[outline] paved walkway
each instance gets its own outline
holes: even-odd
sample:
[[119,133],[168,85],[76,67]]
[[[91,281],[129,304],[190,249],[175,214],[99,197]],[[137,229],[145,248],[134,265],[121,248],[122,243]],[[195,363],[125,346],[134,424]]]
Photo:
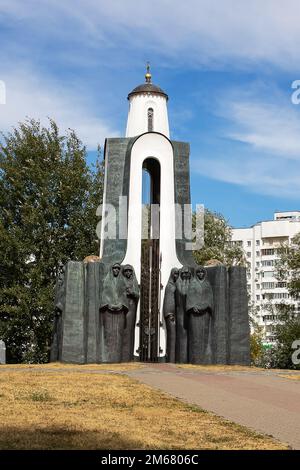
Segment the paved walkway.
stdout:
[[186,402],[197,405],[229,420],[274,437],[283,442],[287,443],[294,449],[300,449],[300,381],[280,377],[278,371],[230,371],[222,372],[208,371],[181,368],[170,364],[148,364],[144,368],[123,372],[137,379],[143,383],[165,392]]

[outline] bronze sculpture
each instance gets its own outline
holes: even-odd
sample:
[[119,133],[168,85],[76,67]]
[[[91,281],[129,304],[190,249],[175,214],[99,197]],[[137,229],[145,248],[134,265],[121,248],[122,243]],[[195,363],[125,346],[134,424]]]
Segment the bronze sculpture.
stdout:
[[121,284],[119,276],[121,269],[120,263],[115,263],[109,270],[104,280],[103,289],[100,306],[100,314],[101,318],[100,323],[103,329],[104,355],[104,361],[109,363],[122,361],[122,350],[125,325],[125,316],[128,310],[128,307],[122,303],[123,298],[122,297]]
[[188,343],[187,328],[186,305],[186,299],[189,285],[191,278],[191,271],[189,267],[185,266],[179,271],[179,277],[176,283],[175,299],[176,305],[176,336],[175,357],[175,361],[179,363],[188,363]]
[[207,278],[207,274],[205,268],[201,267],[196,267],[195,274],[189,285],[187,293],[186,308],[188,328],[188,358],[190,363],[197,364],[207,364],[212,363],[212,347],[211,343],[212,337],[212,325],[213,303],[213,293],[212,288]]
[[164,317],[166,322],[167,334],[167,343],[166,358],[167,362],[204,364],[212,362],[212,333],[213,293],[212,288],[207,278],[207,274],[205,268],[200,266],[195,269],[185,266],[180,270],[174,267],[171,271],[168,283],[166,287],[163,308]]
[[124,333],[123,337],[122,358],[122,362],[128,362],[133,360],[134,350],[134,336],[136,319],[136,315],[137,305],[139,298],[139,288],[134,271],[133,267],[130,265],[125,265],[122,269],[122,284],[121,286],[123,298],[123,303],[127,306],[127,310]]
[[167,339],[166,358],[167,362],[175,362],[176,335],[176,305],[175,298],[176,286],[176,282],[179,276],[179,269],[173,268],[170,275],[165,291],[164,301],[163,306],[163,312],[166,324],[167,332]]

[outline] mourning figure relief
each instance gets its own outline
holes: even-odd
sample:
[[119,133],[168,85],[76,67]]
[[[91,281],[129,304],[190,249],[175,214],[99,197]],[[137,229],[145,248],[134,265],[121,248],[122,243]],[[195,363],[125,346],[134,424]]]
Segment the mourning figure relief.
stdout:
[[121,303],[121,285],[119,277],[121,269],[120,263],[115,263],[109,270],[104,280],[100,308],[100,324],[103,329],[103,333],[102,337],[104,343],[103,347],[104,351],[104,361],[109,363],[114,362],[121,362],[122,356],[123,335],[125,327],[125,316],[127,312],[127,307]]
[[122,362],[128,362],[133,360],[134,350],[134,335],[135,331],[136,315],[137,305],[139,298],[139,288],[137,280],[134,271],[133,267],[130,265],[125,265],[122,269],[122,280],[124,284],[122,288],[124,299],[124,303],[127,307],[127,312],[125,320],[125,327],[123,339],[122,358]]
[[176,331],[176,325],[175,321],[176,313],[176,305],[175,298],[176,286],[176,282],[179,276],[179,269],[173,268],[170,275],[168,282],[166,286],[163,307],[163,312],[166,324],[167,332],[167,349],[166,356],[167,362],[175,362]]
[[212,329],[213,297],[212,287],[207,279],[207,274],[205,268],[199,266],[195,271],[195,275],[191,281],[188,289],[186,307],[188,326],[188,354],[189,362],[195,364],[208,364],[212,362],[212,349],[211,345]]
[[175,297],[176,309],[176,316],[175,320],[176,326],[176,337],[175,354],[175,358],[176,362],[181,363],[188,363],[188,347],[187,324],[186,305],[188,288],[190,283],[191,277],[191,269],[185,265],[180,271],[179,277],[176,283]]
[[139,287],[132,266],[127,265],[122,268],[119,263],[115,263],[109,270],[104,280],[100,306],[100,328],[104,328],[101,336],[103,340],[104,362],[110,363],[117,362],[130,361],[133,355],[134,337],[134,330],[136,314],[136,309],[139,296]]
[[179,270],[173,267],[165,292],[163,310],[167,332],[167,347],[166,358],[168,362],[204,364],[212,363],[212,348],[211,344],[212,338],[213,294],[212,288],[207,278],[206,269],[200,266],[195,269],[185,266]]

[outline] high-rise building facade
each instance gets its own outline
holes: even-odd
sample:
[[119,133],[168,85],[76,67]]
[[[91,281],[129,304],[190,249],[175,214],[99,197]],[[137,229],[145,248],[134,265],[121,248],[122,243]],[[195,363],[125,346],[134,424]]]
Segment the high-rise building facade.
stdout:
[[243,248],[248,265],[247,277],[250,300],[255,309],[256,313],[255,318],[258,324],[263,327],[266,344],[274,341],[273,325],[277,322],[276,308],[270,310],[270,306],[275,306],[283,303],[292,305],[295,313],[300,312],[300,303],[291,298],[288,292],[286,280],[280,281],[275,277],[275,265],[278,258],[278,250],[283,242],[290,244],[294,236],[300,232],[300,211],[293,211],[289,212],[275,212],[273,220],[259,222],[251,227],[247,228],[237,228],[232,230],[232,242],[239,245]]

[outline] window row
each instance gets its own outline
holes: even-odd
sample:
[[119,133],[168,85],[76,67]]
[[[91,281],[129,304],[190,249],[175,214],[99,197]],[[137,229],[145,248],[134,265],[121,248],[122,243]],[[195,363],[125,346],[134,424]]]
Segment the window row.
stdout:
[[263,260],[265,261],[261,261],[261,266],[263,267],[270,266],[274,266],[275,264],[275,260]]
[[[250,247],[252,242],[250,241],[252,240],[248,240],[247,242],[247,246]],[[260,240],[256,240],[256,246],[260,246]]]
[[262,300],[282,299],[287,299],[289,298],[289,294],[287,293],[267,293],[262,295]]
[[[251,252],[247,252],[246,254],[248,258],[250,258],[252,254]],[[260,252],[258,251],[256,251],[256,256],[259,257],[260,256]]]
[[268,256],[276,254],[278,250],[273,248],[266,248],[261,250],[261,255],[264,256]]
[[285,282],[263,282],[262,285],[262,289],[266,289],[281,288],[285,288],[287,285],[287,283]]

